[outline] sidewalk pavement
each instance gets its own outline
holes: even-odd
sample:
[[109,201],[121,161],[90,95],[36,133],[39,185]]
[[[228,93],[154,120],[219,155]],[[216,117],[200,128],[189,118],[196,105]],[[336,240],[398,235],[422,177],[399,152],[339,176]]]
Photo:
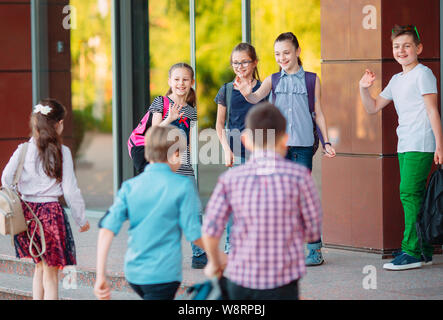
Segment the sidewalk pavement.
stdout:
[[[391,271],[386,271],[381,267],[389,260],[382,260],[381,255],[327,248],[323,248],[325,264],[315,267],[309,267],[307,274],[300,282],[300,295],[302,299],[325,300],[443,300],[443,255],[434,256],[434,265],[412,270],[395,272]],[[98,231],[98,218],[96,214],[88,216],[91,226],[90,231],[80,234],[72,219],[71,224],[76,242],[78,269],[87,270],[94,270],[96,262],[96,246]],[[124,256],[126,249],[128,223],[125,223],[120,233],[114,240],[110,249],[107,267],[109,272],[122,275]],[[202,270],[195,270],[191,268],[191,258],[192,252],[189,243],[182,240],[183,256],[183,285],[188,286],[206,280]],[[15,256],[8,237],[0,237],[0,255]],[[364,289],[369,287],[374,289]]]

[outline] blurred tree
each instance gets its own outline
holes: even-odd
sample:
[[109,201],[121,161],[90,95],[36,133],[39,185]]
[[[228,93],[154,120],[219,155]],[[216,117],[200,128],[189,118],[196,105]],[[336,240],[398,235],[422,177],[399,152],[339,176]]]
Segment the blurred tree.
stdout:
[[[101,130],[110,131],[112,127],[112,73],[110,0],[71,0],[70,4],[77,8],[77,29],[71,30],[72,80],[73,108],[82,111],[83,116],[88,117],[88,128],[94,125]],[[200,128],[215,127],[215,123],[217,106],[213,100],[219,89],[224,83],[232,80],[234,76],[229,59],[233,47],[241,41],[241,0],[197,0],[196,5],[196,72],[199,124]],[[259,69],[262,79],[279,69],[274,59],[273,48],[274,39],[282,32],[291,31],[298,37],[302,50],[301,56],[305,69],[320,73],[320,0],[282,0],[278,1],[260,0],[252,0],[252,41],[260,58]],[[149,2],[150,80],[151,99],[158,95],[164,95],[168,89],[167,79],[169,67],[178,62],[190,62],[189,0],[158,0]]]
[[305,70],[315,72],[320,75],[321,71],[321,41],[320,18],[320,0],[282,0],[278,1],[258,0],[251,0],[252,42],[256,49],[260,59],[259,68],[261,78],[263,79],[267,76],[278,71],[278,67],[274,57],[274,42],[278,35],[285,32],[293,32],[296,36],[299,42],[301,49],[301,59]]

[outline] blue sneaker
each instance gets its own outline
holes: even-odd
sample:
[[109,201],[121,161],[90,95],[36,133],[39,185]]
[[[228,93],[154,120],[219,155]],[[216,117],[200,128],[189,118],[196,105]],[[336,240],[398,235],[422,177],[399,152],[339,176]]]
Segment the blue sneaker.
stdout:
[[[432,265],[432,256],[426,256],[423,254],[422,254],[420,259],[422,263],[422,265],[427,266]],[[404,253],[403,251],[399,250],[392,253],[393,258],[395,258],[400,255]]]
[[308,242],[307,247],[309,251],[308,255],[305,262],[307,267],[308,266],[316,266],[320,265],[324,263],[324,260],[321,251],[322,244],[320,241],[319,243],[309,244]]
[[389,263],[383,264],[383,268],[387,270],[397,271],[402,270],[407,270],[417,268],[421,268],[422,264],[421,260],[407,254],[408,253],[402,252],[403,253],[398,255]]
[[207,262],[208,262],[206,253],[203,254],[199,256],[193,256],[192,259],[192,268],[195,269],[202,269],[206,266]]

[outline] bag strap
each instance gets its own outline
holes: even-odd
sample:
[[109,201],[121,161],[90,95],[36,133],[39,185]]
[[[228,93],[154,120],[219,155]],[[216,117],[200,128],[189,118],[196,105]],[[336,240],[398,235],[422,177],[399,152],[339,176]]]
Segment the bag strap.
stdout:
[[226,84],[226,106],[227,108],[226,113],[225,128],[228,129],[229,129],[229,125],[230,113],[232,105],[232,95],[234,83],[232,82],[230,82]]
[[[37,228],[36,227],[31,237],[29,234],[29,230],[27,230],[27,234],[30,240],[29,251],[32,257],[36,258],[40,257],[45,253],[46,249],[46,243],[42,224],[30,206],[23,200],[23,202],[28,208],[31,213],[34,217],[32,220],[35,220],[36,224],[37,224],[40,231],[40,235],[42,250],[41,248],[41,252],[35,244],[34,239]],[[21,198],[17,190],[17,186],[23,171],[24,164],[29,144],[27,141],[23,146],[20,152],[19,163],[13,178],[13,184],[14,192],[16,192],[19,198]],[[10,229],[11,238],[12,243],[14,238],[13,234],[12,223],[10,223],[11,231]],[[34,247],[38,254],[34,256],[33,252],[32,247]]]
[[[44,230],[41,222],[36,215],[30,206],[23,200],[22,200],[25,204],[34,217],[34,218],[29,221],[35,220],[35,221],[40,232],[41,248],[41,252],[36,245],[34,240],[37,229],[36,227],[32,233],[32,237],[29,233],[29,229],[26,231],[29,239],[30,239],[29,250],[30,255],[34,258],[36,258],[40,257],[45,253],[46,249],[46,243],[44,234]],[[34,255],[33,251],[33,246],[36,250],[38,255]]]
[[315,120],[316,116],[315,111],[315,96],[316,80],[317,76],[316,73],[308,72],[305,71],[305,80],[308,96],[308,102],[309,108],[314,124],[315,124],[317,133],[320,140],[324,149],[325,146],[325,142],[322,133]]
[[271,79],[271,86],[272,102],[275,103],[276,99],[276,95],[275,91],[279,82],[281,78],[281,72],[276,73],[272,74]]
[[166,116],[168,111],[169,111],[169,107],[170,103],[169,98],[167,96],[163,96],[163,112],[162,116],[163,120],[164,120]]
[[13,183],[13,187],[16,188],[18,183],[20,180],[24,165],[24,163],[26,155],[28,148],[29,143],[27,142],[23,144],[23,146],[20,152],[19,163],[16,170],[14,174]]

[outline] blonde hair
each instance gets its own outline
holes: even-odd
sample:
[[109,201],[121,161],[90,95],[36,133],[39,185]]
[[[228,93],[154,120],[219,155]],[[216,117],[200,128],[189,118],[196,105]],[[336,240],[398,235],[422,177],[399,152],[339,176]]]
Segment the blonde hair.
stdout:
[[168,162],[168,157],[178,150],[181,155],[186,149],[187,145],[186,137],[179,128],[169,125],[166,126],[153,126],[146,132],[145,139],[145,157],[147,161],[152,162]]

